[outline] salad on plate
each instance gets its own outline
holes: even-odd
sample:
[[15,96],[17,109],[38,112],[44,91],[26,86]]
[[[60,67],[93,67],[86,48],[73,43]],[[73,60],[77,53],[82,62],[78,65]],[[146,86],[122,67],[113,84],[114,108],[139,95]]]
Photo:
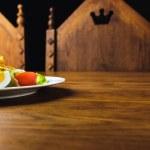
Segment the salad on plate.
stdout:
[[0,89],[3,88],[9,87],[26,86],[36,85],[40,85],[44,84],[48,82],[45,76],[36,72],[26,71],[21,69],[17,69],[11,66],[6,66],[5,63],[4,57],[0,55]]

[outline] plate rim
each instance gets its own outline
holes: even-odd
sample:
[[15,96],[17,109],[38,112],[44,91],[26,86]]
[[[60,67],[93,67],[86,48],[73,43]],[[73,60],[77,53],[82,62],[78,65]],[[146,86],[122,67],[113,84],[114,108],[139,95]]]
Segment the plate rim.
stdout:
[[[15,90],[20,90],[23,89],[21,90],[25,89],[40,88],[49,86],[61,83],[65,81],[66,79],[62,77],[50,76],[45,76],[48,81],[47,83],[40,85],[36,85],[26,86],[12,87],[0,88],[0,92],[4,91]],[[55,81],[53,84],[53,80],[55,79]]]

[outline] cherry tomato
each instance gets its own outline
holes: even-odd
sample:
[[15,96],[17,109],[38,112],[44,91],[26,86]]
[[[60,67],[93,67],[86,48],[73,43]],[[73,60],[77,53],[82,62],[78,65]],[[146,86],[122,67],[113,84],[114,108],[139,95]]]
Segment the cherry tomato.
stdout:
[[18,81],[18,83],[20,86],[24,86],[35,85],[36,83],[36,73],[34,72],[21,72],[23,73],[16,74],[15,77]]

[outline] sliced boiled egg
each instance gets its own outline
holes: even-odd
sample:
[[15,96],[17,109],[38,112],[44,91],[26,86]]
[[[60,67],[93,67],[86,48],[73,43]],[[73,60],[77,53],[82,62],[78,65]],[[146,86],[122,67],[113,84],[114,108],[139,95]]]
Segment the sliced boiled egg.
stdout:
[[0,71],[0,88],[4,88],[10,83],[11,79],[9,71]]

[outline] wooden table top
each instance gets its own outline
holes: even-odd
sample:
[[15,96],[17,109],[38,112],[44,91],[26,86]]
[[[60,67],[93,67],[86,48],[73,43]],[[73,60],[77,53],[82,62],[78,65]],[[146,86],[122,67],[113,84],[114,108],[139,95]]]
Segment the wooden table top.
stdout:
[[63,83],[39,90],[37,93],[32,95],[18,98],[0,100],[0,149],[4,150],[78,150],[149,150],[150,148],[150,73],[141,73],[93,72],[94,73],[88,72],[87,73],[81,72],[56,72],[52,73],[45,73],[48,75],[63,77],[67,80]]

